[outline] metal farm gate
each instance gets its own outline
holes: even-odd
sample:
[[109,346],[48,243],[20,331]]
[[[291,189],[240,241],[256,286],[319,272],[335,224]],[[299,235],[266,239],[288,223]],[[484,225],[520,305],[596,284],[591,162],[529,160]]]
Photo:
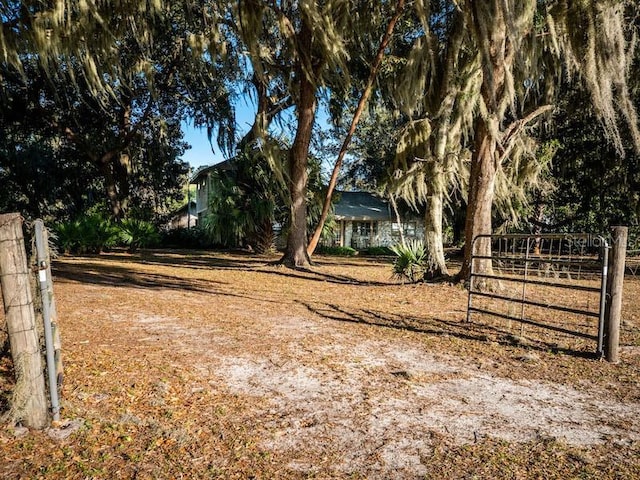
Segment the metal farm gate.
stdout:
[[[602,356],[605,324],[605,316],[609,243],[604,237],[587,234],[544,234],[540,235],[482,235],[473,239],[468,301],[467,322],[474,317],[500,322],[493,327],[521,337],[533,338],[547,344],[568,344],[567,349],[580,350],[586,348],[584,343],[596,342],[596,353]],[[482,246],[480,242],[491,242],[491,254],[479,253],[486,250],[477,248]]]

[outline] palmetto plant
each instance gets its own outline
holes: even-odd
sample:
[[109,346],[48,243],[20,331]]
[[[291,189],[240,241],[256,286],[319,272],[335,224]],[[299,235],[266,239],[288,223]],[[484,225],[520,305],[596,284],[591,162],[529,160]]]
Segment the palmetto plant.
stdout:
[[259,253],[266,253],[274,248],[274,235],[273,226],[274,222],[285,224],[285,209],[283,199],[287,198],[285,186],[277,178],[266,158],[258,151],[247,147],[245,151],[239,152],[231,161],[232,169],[212,171],[209,178],[209,211],[204,223],[204,228],[213,243],[229,247],[249,245]]
[[390,249],[396,256],[393,265],[393,276],[403,281],[407,280],[411,282],[415,282],[423,278],[434,269],[435,262],[428,252],[423,242],[415,239],[403,244],[397,244],[390,247]]
[[156,228],[152,223],[138,219],[124,219],[118,227],[120,240],[121,242],[129,247],[129,251],[133,253],[140,248],[146,248],[157,244],[160,240],[160,236]]
[[204,228],[213,243],[227,247],[237,246],[245,236],[253,222],[251,220],[251,212],[242,208],[243,198],[243,193],[234,180],[222,172],[214,171],[209,178],[209,211],[204,222]]
[[98,214],[85,216],[72,221],[57,224],[54,229],[57,239],[57,243],[61,251],[69,253],[99,253],[105,248],[113,247],[117,243],[118,237],[118,228],[114,226],[110,220],[104,218]]
[[72,253],[75,249],[78,236],[78,227],[77,222],[65,222],[56,225],[54,228],[57,241],[57,245],[60,251],[64,253]]

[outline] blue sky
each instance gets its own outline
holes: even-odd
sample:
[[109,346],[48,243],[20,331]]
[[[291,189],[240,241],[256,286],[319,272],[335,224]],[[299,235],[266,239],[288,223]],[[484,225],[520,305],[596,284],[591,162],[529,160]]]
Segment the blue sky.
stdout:
[[201,129],[195,128],[191,125],[187,124],[183,124],[184,140],[191,145],[191,149],[187,150],[182,156],[183,160],[189,163],[194,170],[203,165],[210,165],[218,163],[224,159],[213,139],[213,152],[207,137],[206,129]]
[[[217,145],[215,136],[213,139],[212,146],[209,142],[206,129],[195,128],[192,123],[187,122],[183,122],[184,141],[191,145],[191,149],[187,150],[182,157],[183,160],[189,163],[194,170],[203,165],[213,165],[223,161],[225,158]],[[247,98],[240,101],[236,106],[236,118],[238,125],[238,136],[249,130],[253,122],[255,114],[255,105]],[[323,129],[328,128],[328,113],[324,105],[320,103],[316,117],[316,123],[319,123]]]
[[[225,159],[217,145],[215,137],[211,139],[213,145],[209,144],[206,128],[195,128],[192,123],[184,122],[182,126],[184,134],[184,140],[191,145],[191,149],[187,150],[182,157],[183,160],[189,163],[194,170],[203,165],[213,165],[219,163]],[[252,125],[255,114],[255,107],[249,99],[243,99],[236,107],[236,113],[238,125],[238,132],[240,135],[247,131]]]

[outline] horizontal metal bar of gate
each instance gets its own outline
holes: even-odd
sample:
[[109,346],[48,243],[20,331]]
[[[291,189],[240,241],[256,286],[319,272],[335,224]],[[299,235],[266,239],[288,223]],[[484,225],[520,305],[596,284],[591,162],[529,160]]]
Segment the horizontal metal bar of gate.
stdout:
[[475,307],[471,307],[471,310],[475,312],[495,316],[506,319],[516,321],[543,328],[580,337],[591,340],[597,340],[596,336],[583,333],[552,325],[546,325],[527,318],[522,318],[488,310],[482,309]]
[[527,305],[545,308],[550,308],[554,310],[577,314],[584,314],[582,315],[598,318],[599,314],[595,312],[571,308],[572,307],[567,307],[545,303],[537,302],[531,300],[527,300],[500,295],[492,293],[481,292],[477,291],[474,295],[514,302],[523,303]]
[[[563,284],[556,282],[549,282],[538,280],[525,280],[517,278],[513,278],[504,276],[499,276],[484,274],[472,274],[472,277],[498,280],[503,281],[510,281],[535,285],[550,286],[548,287],[560,288],[592,292],[599,292],[602,290],[597,287],[591,287],[583,285],[567,284]],[[475,294],[478,292],[472,292]]]
[[[475,312],[515,321],[575,336],[597,340],[597,353],[603,354],[604,319],[609,245],[604,237],[591,234],[543,234],[537,235],[515,234],[505,235],[478,235],[472,240],[467,321],[471,320],[471,312]],[[566,306],[545,303],[526,299],[526,285],[534,285],[578,291],[600,293],[599,312],[595,312]],[[525,305],[590,317],[598,318],[598,332],[597,336],[579,332],[558,326],[539,322],[524,316]],[[571,283],[563,283],[529,279],[529,265],[545,263],[573,266],[580,269],[580,274],[600,274],[600,288],[582,285],[568,278]],[[499,281],[514,282],[522,285],[522,297],[518,299],[510,296],[473,290],[476,278]],[[474,262],[478,260],[484,260],[493,262],[501,260],[522,263],[514,269],[521,273],[518,277],[484,273],[475,273]],[[509,302],[517,302],[522,306],[520,317],[473,306],[472,301],[473,295]],[[495,255],[476,254],[476,243],[481,239],[486,239],[491,242],[498,241],[498,249],[503,253]],[[550,254],[547,258],[542,254],[531,252],[532,246],[546,245]],[[585,256],[586,247],[599,250],[597,257]],[[557,254],[555,259],[553,253],[554,240],[566,241],[557,243]],[[520,244],[513,243],[509,250],[509,240],[523,240]],[[581,271],[586,266],[593,267],[592,271]],[[574,251],[576,247],[580,248],[579,252]]]
[[491,256],[475,255],[474,259],[485,259],[515,261],[527,261],[533,263],[539,262],[540,263],[556,263],[574,265],[592,265],[600,267],[600,263],[591,258],[587,260],[583,260],[578,257],[578,259],[564,259],[540,257],[512,256]]
[[511,234],[489,235],[485,234],[476,236],[475,238],[483,237],[485,238],[508,239],[528,239],[555,240],[560,239],[564,240],[573,239],[580,239],[585,240],[590,243],[596,243],[592,240],[598,240],[598,246],[603,246],[602,240],[606,243],[606,239],[599,234],[583,233],[569,233],[553,234],[545,233],[543,234]]

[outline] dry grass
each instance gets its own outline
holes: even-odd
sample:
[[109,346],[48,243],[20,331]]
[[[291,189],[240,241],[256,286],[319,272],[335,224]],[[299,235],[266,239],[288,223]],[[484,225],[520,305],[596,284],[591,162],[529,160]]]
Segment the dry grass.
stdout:
[[[589,357],[595,345],[563,339],[519,338],[502,323],[465,323],[467,294],[458,284],[400,285],[390,279],[390,264],[384,260],[320,258],[312,272],[298,272],[271,265],[272,258],[213,253],[154,252],[131,255],[115,253],[95,257],[59,259],[55,267],[55,284],[63,341],[65,369],[63,417],[77,421],[67,429],[26,433],[11,426],[0,432],[1,478],[640,478],[640,330],[639,281],[627,280],[624,311],[623,362],[614,366]],[[4,361],[2,386],[6,392],[10,365]]]

